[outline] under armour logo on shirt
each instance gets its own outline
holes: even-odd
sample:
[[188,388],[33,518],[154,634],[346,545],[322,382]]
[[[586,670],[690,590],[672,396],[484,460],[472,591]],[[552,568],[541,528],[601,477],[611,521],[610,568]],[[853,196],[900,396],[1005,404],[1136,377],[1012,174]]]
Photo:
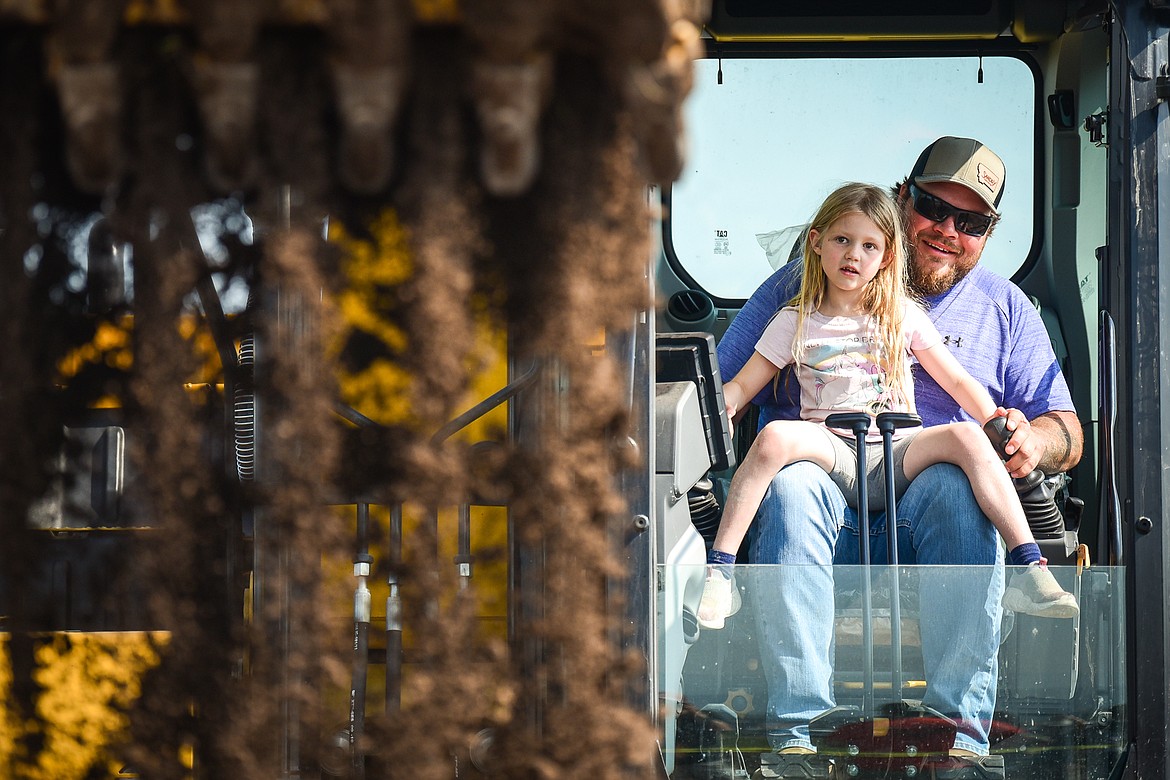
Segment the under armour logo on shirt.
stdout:
[[950,346],[952,345],[957,348],[961,348],[963,340],[963,337],[953,337],[950,335],[946,335],[943,339],[944,345]]

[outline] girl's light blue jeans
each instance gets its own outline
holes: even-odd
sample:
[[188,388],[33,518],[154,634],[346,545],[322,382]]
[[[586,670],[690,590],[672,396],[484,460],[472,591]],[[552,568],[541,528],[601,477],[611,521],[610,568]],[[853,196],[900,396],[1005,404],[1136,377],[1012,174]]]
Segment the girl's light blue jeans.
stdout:
[[[928,467],[912,482],[897,506],[900,563],[937,567],[922,571],[919,582],[919,628],[926,683],[923,703],[956,720],[959,726],[954,746],[981,754],[988,753],[988,732],[995,705],[1004,557],[997,532],[979,508],[963,471],[948,463]],[[810,747],[808,721],[833,706],[834,565],[859,564],[857,517],[826,473],[813,463],[799,462],[784,468],[774,479],[756,517],[750,559],[753,564],[782,564],[761,572],[755,583],[761,652],[768,685],[768,729],[771,748]],[[886,517],[871,513],[871,557],[875,566],[887,563]]]

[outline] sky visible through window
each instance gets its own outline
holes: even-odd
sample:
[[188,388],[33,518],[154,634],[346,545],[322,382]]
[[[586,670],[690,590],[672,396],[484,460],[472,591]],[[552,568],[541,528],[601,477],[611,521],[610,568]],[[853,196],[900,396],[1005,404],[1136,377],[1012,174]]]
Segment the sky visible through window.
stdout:
[[977,137],[1004,158],[1008,179],[1000,210],[1004,217],[984,253],[983,263],[1008,277],[1025,262],[1034,231],[1035,80],[1026,64],[1011,57],[982,57],[983,82],[978,83],[979,57],[931,58],[785,59],[722,59],[722,84],[718,84],[716,59],[696,62],[696,85],[685,107],[688,146],[684,173],[671,190],[671,242],[681,265],[702,288],[719,299],[746,298],[787,254],[793,240],[827,194],[846,181],[866,181],[890,187],[909,172],[921,149],[941,135]]

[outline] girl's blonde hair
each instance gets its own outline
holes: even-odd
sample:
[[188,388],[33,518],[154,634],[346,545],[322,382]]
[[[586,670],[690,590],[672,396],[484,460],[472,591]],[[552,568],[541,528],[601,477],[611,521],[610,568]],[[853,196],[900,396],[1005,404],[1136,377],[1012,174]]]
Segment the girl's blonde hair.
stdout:
[[885,189],[865,183],[849,183],[838,188],[825,199],[804,234],[804,267],[799,291],[787,305],[797,309],[797,324],[793,350],[797,371],[803,359],[803,337],[807,315],[819,308],[826,294],[827,278],[808,232],[815,228],[822,237],[837,220],[851,213],[860,213],[875,223],[886,241],[885,264],[863,289],[861,301],[864,310],[871,318],[869,327],[874,339],[876,357],[880,370],[885,373],[890,403],[905,404],[909,397],[905,391],[910,381],[902,328],[906,305],[916,305],[907,290],[906,240],[902,213]]

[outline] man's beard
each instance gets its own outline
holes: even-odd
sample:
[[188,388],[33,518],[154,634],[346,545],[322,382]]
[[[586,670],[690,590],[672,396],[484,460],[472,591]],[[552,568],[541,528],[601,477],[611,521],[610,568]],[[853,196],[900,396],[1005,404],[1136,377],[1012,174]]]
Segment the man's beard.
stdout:
[[978,258],[969,258],[965,257],[946,267],[936,270],[929,270],[929,264],[925,268],[920,266],[915,259],[910,262],[909,275],[909,282],[911,289],[921,297],[931,297],[947,292],[962,280],[977,263]]

